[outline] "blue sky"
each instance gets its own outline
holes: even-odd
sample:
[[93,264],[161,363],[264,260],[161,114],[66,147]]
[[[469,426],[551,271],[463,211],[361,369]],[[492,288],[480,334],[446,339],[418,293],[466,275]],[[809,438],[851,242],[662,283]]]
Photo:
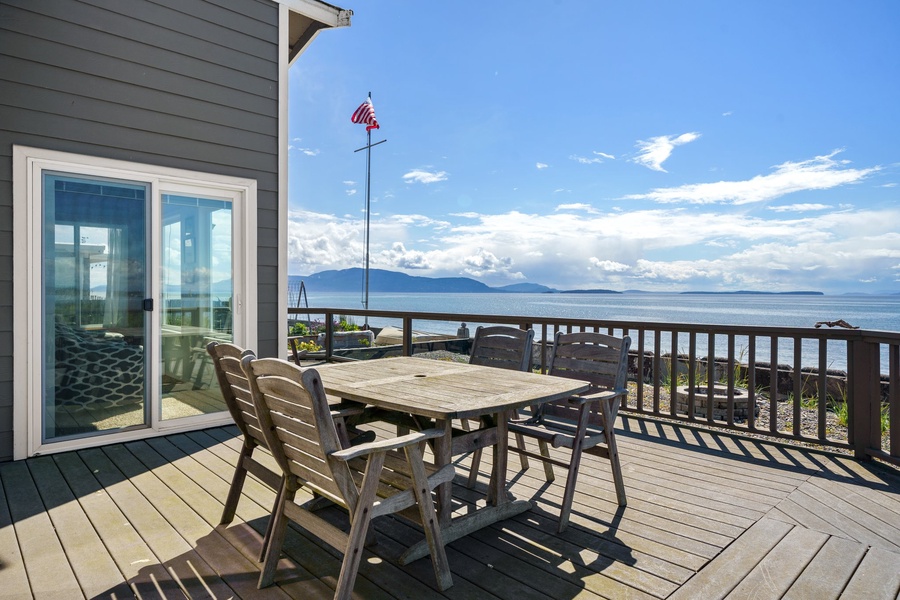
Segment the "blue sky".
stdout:
[[370,91],[380,128],[371,141],[388,140],[372,150],[371,266],[425,276],[468,276],[493,286],[531,281],[558,288],[642,289],[650,291],[819,290],[827,293],[900,291],[900,2],[893,1],[618,2],[566,0],[510,3],[381,0],[340,4],[354,11],[351,27],[322,32],[291,68],[289,177],[290,187],[289,272],[297,275],[364,265],[365,165],[366,129],[349,118]]

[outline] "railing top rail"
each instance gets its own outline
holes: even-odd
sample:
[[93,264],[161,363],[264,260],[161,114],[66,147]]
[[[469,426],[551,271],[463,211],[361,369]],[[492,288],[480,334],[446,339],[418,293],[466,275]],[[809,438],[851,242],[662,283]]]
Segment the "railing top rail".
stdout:
[[290,308],[288,314],[336,314],[352,316],[371,316],[387,318],[441,321],[463,321],[473,323],[505,323],[519,325],[557,325],[579,327],[597,327],[634,330],[672,331],[696,333],[750,335],[850,340],[893,344],[900,343],[900,332],[858,329],[741,325],[654,322],[569,318],[538,316],[424,312],[402,310],[387,310],[320,307],[298,309]]

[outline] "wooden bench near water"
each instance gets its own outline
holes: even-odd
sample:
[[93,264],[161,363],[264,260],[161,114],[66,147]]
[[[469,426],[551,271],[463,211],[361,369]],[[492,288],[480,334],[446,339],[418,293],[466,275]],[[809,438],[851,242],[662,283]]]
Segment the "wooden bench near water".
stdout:
[[[359,598],[697,598],[896,598],[900,590],[900,473],[894,468],[835,455],[619,415],[618,440],[629,505],[619,508],[607,464],[585,456],[568,530],[555,533],[563,484],[546,484],[539,466],[513,476],[512,494],[535,501],[534,509],[449,544],[447,550],[455,586],[443,593],[437,591],[429,559],[401,567],[393,559],[422,533],[393,523],[379,530],[380,544],[365,553],[355,589]],[[241,444],[235,427],[225,427],[0,464],[0,595],[11,598],[121,598],[134,596],[157,598],[331,598],[340,566],[340,556],[297,528],[289,530],[276,585],[263,591],[255,589],[260,567],[255,559],[275,493],[250,478],[233,524],[216,528]],[[482,500],[492,457],[486,452],[477,489],[454,486],[454,510],[463,513]]]

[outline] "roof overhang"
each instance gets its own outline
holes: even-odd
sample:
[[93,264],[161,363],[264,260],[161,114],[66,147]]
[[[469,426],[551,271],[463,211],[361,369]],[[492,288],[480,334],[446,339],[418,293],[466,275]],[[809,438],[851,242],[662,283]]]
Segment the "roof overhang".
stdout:
[[289,9],[289,63],[293,62],[306,48],[322,29],[350,26],[352,10],[346,10],[318,0],[275,0]]

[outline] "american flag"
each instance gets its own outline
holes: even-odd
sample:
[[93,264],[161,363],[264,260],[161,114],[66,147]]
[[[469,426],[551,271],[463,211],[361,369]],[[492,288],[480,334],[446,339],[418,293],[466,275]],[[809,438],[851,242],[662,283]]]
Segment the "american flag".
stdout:
[[352,115],[351,120],[354,123],[362,123],[367,125],[366,130],[378,129],[380,128],[375,116],[374,109],[371,98],[367,98],[367,100],[360,105]]

